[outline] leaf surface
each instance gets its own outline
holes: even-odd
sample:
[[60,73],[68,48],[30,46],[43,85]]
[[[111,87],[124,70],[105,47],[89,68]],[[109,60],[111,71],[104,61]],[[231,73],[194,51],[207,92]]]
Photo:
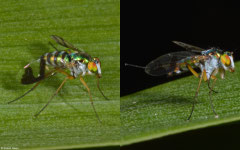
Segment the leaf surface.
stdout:
[[[118,0],[59,0],[55,1],[43,0],[25,0],[19,1],[15,0],[7,1],[1,0],[0,11],[0,96],[0,147],[26,149],[62,149],[91,147],[114,146],[119,145],[120,133],[120,1]],[[100,59],[102,66],[102,77],[100,80],[100,86],[103,92],[110,100],[105,100],[97,89],[97,82],[95,76],[89,76],[83,77],[90,88],[96,110],[103,124],[99,123],[92,108],[87,91],[78,79],[68,81],[46,109],[36,119],[34,116],[47,102],[60,85],[65,78],[63,74],[58,74],[45,80],[32,92],[20,100],[11,104],[6,103],[20,96],[34,86],[32,85],[21,85],[20,81],[24,71],[23,67],[32,61],[37,59],[45,53],[55,51],[48,43],[50,40],[60,50],[66,49],[56,44],[50,37],[52,35],[59,35],[75,46],[81,48],[86,52],[92,56]],[[39,68],[32,68],[37,75]]]
[[212,111],[209,98],[209,90],[206,82],[202,84],[198,98],[198,102],[195,106],[195,109],[192,117],[190,121],[186,121],[192,108],[192,104],[194,100],[195,93],[197,88],[199,79],[193,76],[187,77],[164,84],[138,92],[127,96],[121,97],[121,124],[122,122],[121,134],[122,138],[121,145],[126,145],[139,142],[153,139],[190,130],[202,128],[240,120],[240,105],[239,101],[240,81],[239,79],[240,75],[238,70],[240,69],[240,63],[236,63],[236,72],[233,73],[227,72],[224,80],[218,79],[214,89],[219,92],[213,95],[213,102],[215,109],[219,116],[218,120]]

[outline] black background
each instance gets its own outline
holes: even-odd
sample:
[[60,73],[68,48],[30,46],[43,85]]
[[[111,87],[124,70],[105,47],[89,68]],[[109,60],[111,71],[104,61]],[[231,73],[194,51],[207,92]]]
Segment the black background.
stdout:
[[[170,41],[175,40],[198,46],[203,48],[218,47],[222,49],[235,52],[234,55],[235,60],[239,60],[240,52],[240,5],[237,3],[229,1],[206,2],[198,0],[193,2],[181,1],[154,2],[150,1],[136,1],[136,3],[122,3],[122,16],[123,20],[122,27],[121,56],[121,96],[127,95],[141,90],[180,78],[184,76],[191,75],[190,73],[184,74],[180,76],[169,77],[165,76],[157,77],[153,77],[146,74],[143,69],[129,67],[125,67],[124,63],[129,63],[144,66],[157,57],[170,52],[184,50]],[[240,127],[239,122],[235,123],[188,132],[146,142],[123,147],[120,149],[138,149],[136,148],[157,149],[152,147],[159,147],[169,146],[169,148],[178,148],[179,144],[181,148],[187,149],[214,148],[239,148],[238,142],[240,138]]]

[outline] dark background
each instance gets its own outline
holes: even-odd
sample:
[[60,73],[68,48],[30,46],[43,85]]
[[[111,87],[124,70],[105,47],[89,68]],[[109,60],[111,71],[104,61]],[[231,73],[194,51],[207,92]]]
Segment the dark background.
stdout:
[[[188,73],[179,76],[169,77],[165,76],[157,77],[153,77],[146,74],[143,69],[129,67],[125,67],[124,63],[129,63],[144,66],[157,57],[170,52],[185,50],[180,47],[172,43],[171,41],[175,40],[198,46],[202,48],[218,47],[222,49],[235,52],[234,55],[235,60],[239,60],[240,52],[240,6],[236,1],[236,3],[229,1],[206,2],[198,0],[194,2],[170,1],[162,3],[147,1],[132,3],[122,3],[122,17],[124,20],[122,24],[123,30],[123,34],[121,49],[121,97],[150,87],[151,87],[192,74]],[[163,147],[169,145],[168,147],[175,148],[180,145],[185,149],[208,148],[222,148],[227,145],[230,148],[239,148],[238,142],[240,138],[240,126],[238,122],[225,125],[192,131],[146,142],[123,147],[120,149],[134,149],[139,148],[154,149],[151,147]]]

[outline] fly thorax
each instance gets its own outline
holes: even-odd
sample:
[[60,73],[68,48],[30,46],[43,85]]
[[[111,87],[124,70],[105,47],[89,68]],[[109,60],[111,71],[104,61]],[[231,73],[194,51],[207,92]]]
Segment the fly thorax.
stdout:
[[79,76],[80,75],[84,76],[86,73],[86,64],[84,63],[79,62],[81,61],[75,61],[73,67],[69,70],[71,70],[71,75],[75,77]]
[[210,79],[211,75],[213,75],[214,72],[216,73],[218,73],[214,71],[216,71],[218,70],[219,66],[219,59],[216,57],[212,55],[210,55],[208,59],[205,61],[205,65],[204,65],[206,73],[208,79]]

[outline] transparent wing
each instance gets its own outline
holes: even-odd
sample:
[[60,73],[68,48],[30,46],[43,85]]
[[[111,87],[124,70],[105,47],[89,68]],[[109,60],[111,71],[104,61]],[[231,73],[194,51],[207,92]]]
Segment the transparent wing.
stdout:
[[70,43],[64,40],[63,38],[56,35],[53,35],[51,36],[53,40],[54,40],[59,44],[64,47],[71,49],[78,52],[79,54],[89,59],[91,58],[91,56],[84,52],[82,49],[80,50],[74,46]]
[[80,52],[84,52],[82,51],[81,51],[77,48],[73,46],[73,45],[66,41],[62,38],[56,35],[53,35],[51,36],[53,40],[54,40],[59,44],[67,48],[69,48],[76,51]]
[[200,52],[205,51],[205,49],[199,48],[199,47],[188,44],[182,42],[176,41],[171,41],[174,43],[188,50],[193,52],[197,52],[202,53]]
[[177,64],[183,63],[187,60],[189,60],[192,56],[196,56],[196,54],[192,52],[186,51],[181,51],[179,52],[175,52],[164,55],[163,55],[152,61],[146,66],[145,71],[148,74],[152,76],[159,76],[170,73],[174,72],[175,68],[179,65]]

